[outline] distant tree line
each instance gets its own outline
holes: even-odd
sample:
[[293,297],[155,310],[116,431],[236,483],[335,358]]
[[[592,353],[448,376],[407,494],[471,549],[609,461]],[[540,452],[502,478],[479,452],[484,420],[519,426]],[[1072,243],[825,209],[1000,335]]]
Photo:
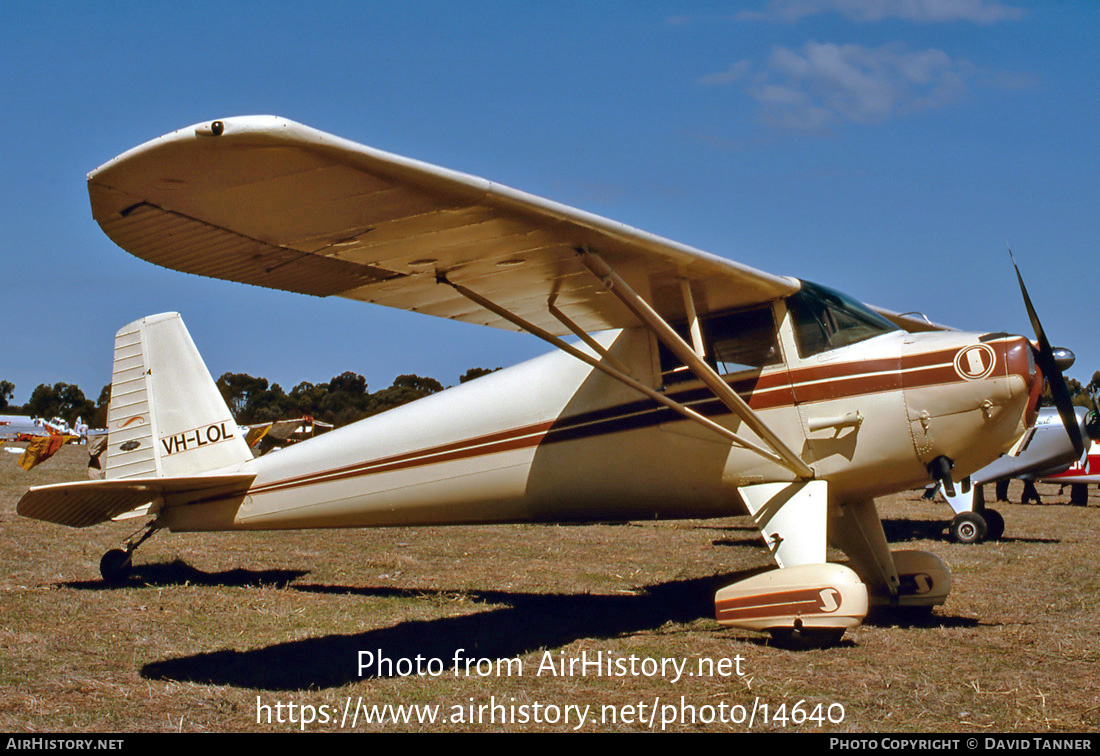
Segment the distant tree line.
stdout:
[[304,416],[341,426],[442,390],[443,386],[437,380],[409,374],[398,376],[390,387],[373,393],[367,390],[367,382],[363,376],[349,371],[336,376],[326,383],[301,382],[286,393],[278,384],[269,384],[267,379],[242,373],[225,373],[215,382],[238,424],[250,424]]
[[80,417],[92,427],[105,427],[108,401],[110,397],[110,385],[103,386],[97,401],[89,400],[77,385],[60,382],[52,385],[41,384],[35,388],[26,404],[22,405],[14,405],[9,403],[14,395],[15,385],[3,379],[0,383],[0,413],[23,415],[50,420],[58,416],[71,425]]
[[[241,373],[226,373],[217,379],[216,384],[237,423],[250,424],[306,416],[339,426],[347,424],[440,391],[444,388],[436,379],[411,374],[398,376],[390,387],[372,393],[367,390],[367,382],[363,376],[347,371],[325,383],[301,382],[289,392],[263,378]],[[10,405],[16,386],[7,380],[0,380],[0,413],[26,415],[47,420],[58,416],[72,425],[79,416],[93,428],[105,428],[110,397],[110,384],[103,387],[96,402],[88,399],[77,385],[67,383],[39,384],[25,405]],[[471,368],[458,379],[462,383],[500,369]]]
[[[371,393],[362,375],[347,371],[325,383],[301,382],[288,392],[264,378],[241,373],[225,373],[217,379],[216,384],[237,423],[250,424],[304,416],[341,426],[443,390],[442,383],[432,378],[410,374],[397,376],[390,387]],[[105,427],[111,385],[103,386],[96,401],[89,400],[76,385],[67,383],[39,384],[25,405],[9,404],[16,386],[7,380],[0,380],[0,413],[28,415],[32,417],[48,419],[59,417],[71,424],[80,416],[92,427]],[[1096,371],[1087,385],[1068,377],[1067,384],[1075,405],[1093,409],[1100,405],[1100,371]],[[500,369],[472,368],[460,377],[459,382],[464,383]],[[1045,406],[1053,406],[1053,400],[1048,388],[1040,402]]]
[[[1066,378],[1066,383],[1074,405],[1092,409],[1100,408],[1100,371],[1096,371],[1089,383],[1084,385],[1072,378]],[[1040,400],[1040,406],[1054,406],[1054,400],[1048,385]]]

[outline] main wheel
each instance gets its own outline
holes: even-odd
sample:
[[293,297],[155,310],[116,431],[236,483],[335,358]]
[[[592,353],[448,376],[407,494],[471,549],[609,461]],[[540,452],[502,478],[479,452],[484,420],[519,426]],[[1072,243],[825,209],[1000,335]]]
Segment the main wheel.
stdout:
[[131,554],[121,549],[113,549],[106,552],[100,560],[100,571],[105,583],[116,584],[125,581],[129,575],[132,567]]
[[978,543],[985,539],[988,532],[988,526],[986,521],[981,515],[974,512],[961,512],[951,521],[950,528],[951,538],[958,543],[969,544]]
[[843,628],[804,628],[774,628],[769,631],[772,637],[773,644],[781,648],[796,650],[824,648],[837,645],[842,638],[845,631]]
[[888,616],[892,617],[897,623],[905,625],[919,625],[929,622],[936,606],[928,605],[907,605],[905,606],[892,607],[887,610]]
[[982,514],[987,524],[987,538],[990,540],[998,540],[1003,536],[1005,527],[1004,519],[997,510],[989,509],[985,509]]

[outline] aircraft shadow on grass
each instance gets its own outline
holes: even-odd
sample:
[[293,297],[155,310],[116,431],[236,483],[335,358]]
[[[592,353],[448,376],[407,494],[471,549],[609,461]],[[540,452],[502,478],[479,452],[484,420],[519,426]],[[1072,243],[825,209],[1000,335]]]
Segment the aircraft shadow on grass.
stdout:
[[101,580],[66,582],[63,586],[81,590],[114,590],[146,586],[197,585],[224,587],[285,587],[298,578],[308,574],[309,570],[256,570],[236,569],[213,573],[202,571],[177,558],[172,562],[135,565],[127,579],[116,583],[107,583]]
[[[441,659],[447,675],[453,674],[453,660],[460,648],[462,658],[494,660],[517,657],[542,649],[553,649],[583,638],[612,638],[623,634],[656,629],[669,622],[687,622],[713,616],[713,594],[718,588],[747,575],[742,573],[668,582],[650,587],[635,595],[541,594],[498,591],[476,591],[463,594],[476,601],[503,605],[463,616],[403,622],[393,626],[350,635],[332,635],[284,643],[247,651],[224,650],[145,664],[140,672],[145,678],[215,684],[270,690],[292,690],[336,687],[375,676],[358,674],[359,651],[380,652],[390,659]],[[294,590],[360,598],[420,597],[454,592],[383,587],[360,588],[318,585],[294,585]],[[751,638],[749,642],[765,643],[765,638]]]
[[[422,658],[442,660],[443,675],[453,675],[455,654],[464,659],[511,659],[543,649],[555,649],[582,638],[613,638],[624,634],[657,629],[669,622],[684,623],[713,616],[713,593],[722,586],[760,570],[674,581],[649,586],[636,595],[548,594],[499,591],[475,591],[463,593],[470,599],[495,606],[472,614],[421,621],[409,621],[361,633],[316,637],[244,651],[224,650],[147,663],[140,671],[144,678],[269,690],[297,690],[335,687],[391,673],[358,675],[359,651],[370,651],[392,660]],[[453,591],[317,585],[291,585],[292,590],[353,598],[403,598],[449,594]],[[930,627],[976,624],[974,620],[932,615],[907,623]],[[769,642],[762,636],[737,640],[761,645]]]
[[748,536],[744,538],[724,538],[716,539],[711,542],[711,546],[748,547],[758,547],[762,545],[762,540],[758,534],[752,536]]

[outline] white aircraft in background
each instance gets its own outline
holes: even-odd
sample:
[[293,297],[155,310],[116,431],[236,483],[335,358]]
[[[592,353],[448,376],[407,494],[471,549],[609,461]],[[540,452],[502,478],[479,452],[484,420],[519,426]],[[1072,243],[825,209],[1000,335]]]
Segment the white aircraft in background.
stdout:
[[[89,430],[80,417],[72,427],[62,417],[54,417],[49,420],[20,415],[0,415],[0,437],[20,435],[43,436],[52,434],[86,436]],[[78,429],[83,428],[83,433]]]
[[[253,459],[177,314],[155,315],[125,326],[116,337],[105,479],[31,488],[17,506],[22,515],[76,527],[136,514],[154,517],[142,537],[104,555],[100,570],[108,581],[125,578],[134,548],[154,532],[723,517],[749,512],[778,568],[724,587],[715,597],[718,622],[809,642],[831,642],[863,620],[870,604],[929,608],[944,602],[952,584],[949,569],[930,552],[889,550],[873,498],[981,468],[1017,440],[1034,415],[1044,376],[1068,398],[1037,319],[1038,349],[1021,336],[959,332],[869,307],[822,286],[759,271],[618,223],[481,179],[376,150],[276,117],[256,115],[197,124],[136,147],[88,175],[93,215],[111,239],[140,258],[177,270],[318,296],[341,296],[483,325],[528,331],[559,350],[271,454]],[[847,565],[826,562],[830,542],[850,556]]]
[[20,434],[37,435],[48,433],[35,419],[28,416],[20,415],[0,415],[0,438],[14,438]]
[[[1066,433],[1058,408],[1042,407],[1034,422],[1009,451],[986,466],[957,482],[952,493],[947,493],[940,482],[930,486],[929,492],[942,494],[956,514],[949,526],[951,537],[958,543],[977,543],[987,539],[998,540],[1004,533],[1005,523],[1003,517],[995,510],[985,506],[983,485],[994,482],[1006,492],[1009,479],[1066,483],[1081,487],[1090,482],[1100,482],[1100,474],[1089,475],[1089,470],[1100,471],[1096,441],[1091,440],[1100,435],[1097,415],[1083,407],[1074,408],[1077,433]],[[1062,370],[1074,361],[1068,350],[1060,349],[1054,352]],[[1072,441],[1075,436],[1090,439],[1091,447],[1087,455],[1082,454]],[[1082,491],[1075,489],[1073,498],[1082,500]],[[1083,497],[1082,503],[1087,502],[1087,489]]]

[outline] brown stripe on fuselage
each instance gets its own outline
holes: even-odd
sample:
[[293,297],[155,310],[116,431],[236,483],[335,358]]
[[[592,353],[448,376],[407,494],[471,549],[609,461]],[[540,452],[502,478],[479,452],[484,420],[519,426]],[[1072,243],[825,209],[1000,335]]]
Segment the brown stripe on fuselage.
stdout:
[[798,404],[828,400],[850,396],[898,390],[903,386],[901,376],[896,372],[865,376],[852,376],[824,382],[795,386],[794,393]]
[[[852,377],[873,373],[897,372],[900,361],[896,358],[879,359],[853,362],[829,363],[794,369],[789,371],[790,380],[794,383]],[[954,350],[951,354],[953,359]]]
[[290,478],[286,478],[253,488],[251,492],[263,492],[303,482],[319,482],[317,478],[339,475],[367,470],[371,472],[384,471],[373,469],[384,465],[390,469],[401,469],[393,465],[409,466],[401,463],[418,462],[425,456],[432,456],[473,448],[491,447],[495,449],[501,442],[535,434],[540,440],[555,423],[545,422],[493,433],[414,451],[391,456],[325,471],[309,473]]
[[[548,422],[533,424],[337,468],[277,480],[251,489],[250,493],[266,493],[320,483],[497,453],[558,442],[598,436],[683,420],[678,413],[648,400],[641,400]],[[956,347],[901,359],[901,373],[898,359],[891,359],[821,365],[792,370],[780,368],[728,381],[755,411],[806,403],[963,381],[953,368]],[[674,399],[711,418],[732,414],[707,388],[693,387],[668,395]]]
[[385,462],[374,462],[337,472],[333,471],[319,474],[307,480],[285,481],[270,484],[252,489],[249,493],[266,493],[308,484],[332,482],[362,475],[390,472],[428,464],[440,463],[475,456],[494,454],[538,445],[546,434],[533,434],[468,449],[459,449],[441,453],[433,453],[427,460],[424,455],[414,455],[410,458]]

